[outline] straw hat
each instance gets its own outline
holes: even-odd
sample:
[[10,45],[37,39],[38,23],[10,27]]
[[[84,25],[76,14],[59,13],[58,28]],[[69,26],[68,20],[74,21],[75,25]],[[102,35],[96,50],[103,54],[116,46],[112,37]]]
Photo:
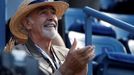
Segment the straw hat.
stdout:
[[11,18],[9,27],[12,33],[18,40],[19,41],[21,42],[19,43],[25,43],[28,38],[27,33],[23,26],[22,24],[21,26],[21,20],[25,17],[32,11],[37,8],[40,7],[48,5],[53,6],[56,10],[56,14],[58,18],[61,18],[62,16],[69,6],[69,4],[65,2],[61,1],[44,0],[24,0],[17,11],[16,11],[15,15]]

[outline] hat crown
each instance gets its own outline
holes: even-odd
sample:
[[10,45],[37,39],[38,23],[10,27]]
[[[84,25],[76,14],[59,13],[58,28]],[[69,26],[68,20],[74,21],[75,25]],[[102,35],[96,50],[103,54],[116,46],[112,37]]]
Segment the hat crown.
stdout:
[[24,0],[20,6],[33,4],[43,2],[53,2],[55,0]]

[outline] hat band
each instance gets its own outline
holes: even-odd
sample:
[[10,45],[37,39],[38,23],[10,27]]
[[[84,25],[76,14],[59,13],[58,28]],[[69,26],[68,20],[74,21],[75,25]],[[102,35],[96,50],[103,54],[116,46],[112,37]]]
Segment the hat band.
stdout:
[[38,3],[43,2],[48,2],[48,0],[35,0],[31,2],[27,5]]

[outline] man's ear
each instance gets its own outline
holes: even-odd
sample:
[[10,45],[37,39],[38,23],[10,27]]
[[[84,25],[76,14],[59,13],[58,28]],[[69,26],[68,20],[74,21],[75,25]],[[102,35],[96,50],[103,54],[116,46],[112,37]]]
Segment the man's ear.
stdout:
[[24,18],[26,19],[22,19],[22,23],[24,27],[28,30],[30,30],[32,28],[32,24],[28,18]]

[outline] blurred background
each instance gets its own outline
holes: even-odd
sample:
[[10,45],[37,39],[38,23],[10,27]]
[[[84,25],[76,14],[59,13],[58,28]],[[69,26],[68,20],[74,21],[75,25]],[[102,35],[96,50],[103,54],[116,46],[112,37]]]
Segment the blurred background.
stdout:
[[[85,7],[86,6],[87,6],[94,9],[98,12],[110,17],[120,20],[133,26],[134,24],[134,0],[54,0],[57,1],[65,1],[69,3],[70,4],[69,8],[62,18],[59,22],[59,26],[58,30],[60,34],[64,40],[66,47],[70,48],[74,37],[75,38],[77,39],[79,43],[78,44],[79,47],[82,47],[90,43],[96,46],[96,59],[93,60],[98,64],[100,64],[99,62],[103,61],[103,64],[108,64],[107,65],[115,63],[113,64],[111,69],[107,68],[110,66],[106,66],[102,67],[102,62],[99,66],[97,65],[93,66],[93,72],[95,72],[94,75],[112,75],[116,74],[123,75],[134,75],[134,72],[132,66],[128,65],[126,66],[128,67],[122,67],[123,69],[120,68],[120,67],[125,65],[123,64],[129,64],[134,65],[134,57],[133,59],[134,51],[134,32],[129,31],[129,28],[119,27],[103,20],[95,17],[91,17],[93,15],[88,15],[83,11]],[[19,5],[23,0],[0,0],[0,10],[1,8],[0,17],[0,53],[2,53],[2,49],[3,50],[6,43],[8,42],[11,35],[10,31],[7,24],[11,16],[12,17],[14,15]],[[111,56],[111,55],[108,57],[112,57],[113,59],[109,58],[106,60],[105,61],[109,63],[104,63],[104,61],[104,60],[100,60],[98,59],[100,58],[99,55],[102,54],[101,58],[104,57],[104,53],[107,52],[111,52],[122,53],[126,55],[120,55],[119,53],[119,56],[115,54],[114,57]],[[116,59],[118,57],[122,57],[120,58],[118,58],[122,61],[117,61],[119,59]],[[103,72],[102,69],[106,70],[106,72]],[[86,25],[91,25],[92,27],[91,29],[90,26],[89,26]],[[122,65],[119,65],[119,63],[122,63]],[[115,66],[117,67],[119,67],[115,69]],[[90,34],[88,31],[90,31],[91,30]],[[123,61],[122,60],[125,60],[125,62]],[[90,16],[91,18],[89,19]],[[123,68],[128,68],[126,69]],[[116,66],[115,64],[116,62]]]

